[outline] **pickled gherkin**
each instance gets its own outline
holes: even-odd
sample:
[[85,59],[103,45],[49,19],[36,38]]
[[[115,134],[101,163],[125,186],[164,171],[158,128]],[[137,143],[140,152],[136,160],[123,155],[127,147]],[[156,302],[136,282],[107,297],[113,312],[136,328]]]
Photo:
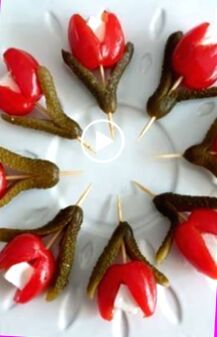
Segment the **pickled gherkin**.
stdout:
[[20,193],[26,190],[33,189],[33,188],[44,189],[50,188],[54,186],[58,183],[59,179],[59,168],[53,163],[49,161],[45,160],[28,158],[15,153],[4,148],[0,146],[0,162],[5,166],[20,172],[27,176],[21,180],[18,180],[9,186],[8,190],[0,200],[0,207],[2,207],[9,203],[10,201]]

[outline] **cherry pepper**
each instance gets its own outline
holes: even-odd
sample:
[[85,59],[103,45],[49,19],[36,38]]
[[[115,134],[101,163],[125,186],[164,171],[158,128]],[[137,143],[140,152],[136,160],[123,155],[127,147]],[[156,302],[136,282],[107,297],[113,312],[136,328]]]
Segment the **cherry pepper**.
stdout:
[[182,37],[176,46],[173,53],[172,58],[172,66],[174,70],[182,79],[182,84],[187,87],[191,89],[201,90],[209,87],[214,84],[217,79],[217,44],[211,43],[207,44],[206,38],[208,29],[210,24],[205,22],[199,25],[191,30]]
[[197,209],[192,212],[187,221],[179,224],[175,232],[175,242],[179,249],[182,253],[195,268],[199,271],[212,278],[217,280],[217,263],[211,255],[209,250],[202,236],[202,233],[207,233],[217,235],[217,212],[213,210],[209,209]]
[[33,110],[35,104],[40,98],[42,94],[37,78],[37,69],[39,65],[37,61],[29,54],[22,50],[14,48],[10,48],[5,52],[3,56],[8,70],[11,76],[17,87],[15,90],[8,85],[0,85],[0,108],[5,112],[10,115],[16,115],[20,116],[25,115],[29,113]]
[[95,33],[88,24],[89,23],[85,20],[78,14],[73,15],[70,20],[68,31],[68,36],[71,49],[72,53],[79,62],[88,69],[93,70],[101,66],[110,67],[116,64],[122,57],[124,53],[125,49],[125,40],[121,25],[118,19],[115,14],[105,11],[102,14],[101,19],[104,26],[104,35],[100,40]]
[[139,261],[132,261],[124,264],[115,264],[109,267],[106,272],[101,281],[98,287],[97,294],[97,298],[99,310],[102,317],[106,320],[112,320],[115,300],[120,286],[122,284],[126,285],[136,302],[143,312],[146,317],[151,316],[154,312],[156,307],[157,297],[157,292],[156,281],[152,269],[148,265],[143,262]]
[[23,289],[21,290],[18,289],[15,294],[14,301],[17,303],[25,303],[31,300],[45,290],[49,286],[52,281],[55,271],[55,260],[52,254],[45,246],[42,240],[38,236],[31,234],[21,234],[16,237],[9,242],[3,249],[0,253],[0,269],[8,270],[12,266],[19,263],[23,262],[27,262],[35,269],[30,279]]
[[0,199],[4,196],[7,190],[7,184],[6,173],[4,168],[2,164],[0,162]]

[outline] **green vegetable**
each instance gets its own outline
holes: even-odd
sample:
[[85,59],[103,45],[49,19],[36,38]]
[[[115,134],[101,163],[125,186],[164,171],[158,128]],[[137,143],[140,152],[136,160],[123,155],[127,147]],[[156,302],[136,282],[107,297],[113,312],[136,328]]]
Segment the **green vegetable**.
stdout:
[[43,189],[51,188],[57,184],[59,180],[59,170],[57,166],[53,163],[46,160],[34,159],[29,158],[19,155],[4,148],[0,146],[0,162],[5,165],[5,166],[20,172],[25,175],[28,175],[28,177],[17,181],[11,185],[6,193],[0,200],[0,207],[2,207],[9,203],[13,198],[17,196],[20,192],[34,188]]
[[47,294],[47,300],[52,301],[57,298],[64,289],[68,283],[71,270],[73,265],[75,253],[76,243],[77,236],[83,221],[83,212],[81,208],[77,206],[74,206],[70,221],[67,226],[63,235],[60,245],[60,249],[58,259],[58,265],[56,275],[53,284],[49,290]]
[[75,206],[69,206],[59,211],[55,218],[53,219],[43,226],[38,228],[32,229],[24,229],[4,228],[0,228],[0,241],[7,242],[11,240],[18,235],[25,233],[29,233],[37,235],[43,237],[57,232],[64,229],[69,223],[70,222],[75,210]]
[[112,264],[117,257],[119,253],[121,245],[122,245],[125,232],[126,232],[126,228],[125,224],[120,224],[115,230],[112,235],[108,243],[104,249],[104,250],[100,256],[91,274],[87,288],[87,293],[89,297],[89,298],[93,298],[95,294],[97,288],[104,275],[107,270]]
[[216,118],[213,124],[212,124],[205,137],[203,141],[199,144],[192,146],[185,151],[183,155],[185,159],[194,164],[198,166],[204,167],[204,168],[208,170],[216,177],[217,177],[217,156],[212,154],[211,151],[211,147],[214,142],[217,138],[217,120]]

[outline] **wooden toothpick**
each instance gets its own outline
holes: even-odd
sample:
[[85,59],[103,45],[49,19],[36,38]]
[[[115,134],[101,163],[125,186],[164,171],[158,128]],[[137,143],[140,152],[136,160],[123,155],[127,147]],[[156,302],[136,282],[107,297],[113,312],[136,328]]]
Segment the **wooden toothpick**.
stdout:
[[152,117],[144,127],[138,137],[138,140],[142,139],[143,137],[148,131],[156,120],[156,117],[154,117],[156,116]]
[[[75,205],[80,207],[83,203],[87,197],[92,187],[92,184],[90,184],[83,192],[80,196]],[[50,240],[47,244],[46,246],[48,250],[49,249],[50,249],[56,241],[62,232],[64,230],[62,229],[60,230],[54,234]]]
[[106,86],[106,82],[105,75],[104,66],[101,64],[99,68],[100,70],[100,74],[102,83],[104,87]]
[[84,147],[88,150],[95,154],[96,154],[96,152],[92,147],[90,144],[85,141],[80,137],[77,137],[77,140],[81,143],[79,144],[83,144]]
[[154,193],[146,187],[136,181],[132,181],[136,186],[137,187],[142,191],[149,195],[149,196],[153,198],[154,197],[157,195]]
[[[139,189],[149,195],[149,196],[153,198],[157,195],[151,191],[146,187],[136,181],[132,181]],[[184,215],[182,211],[181,213],[177,211],[180,221],[186,221],[188,218],[185,214]]]
[[183,80],[184,77],[182,76],[180,76],[175,82],[169,91],[168,94],[169,94],[173,93],[171,92],[177,89]]
[[49,115],[47,109],[43,106],[41,105],[43,104],[37,103],[36,102],[35,106],[38,111],[43,115],[49,118]]
[[[41,105],[40,103],[36,103],[36,107],[40,112],[42,114],[48,118],[49,118],[49,114],[46,108]],[[81,143],[90,151],[95,154],[96,153],[95,151],[90,144],[82,140],[81,137],[77,137],[76,139]]]
[[[115,134],[115,130],[113,122],[113,116],[111,112],[108,113],[109,128],[110,134],[114,140]],[[100,65],[99,70],[100,68],[100,74],[102,83],[104,87],[106,87],[106,83],[105,72],[103,65]]]
[[9,181],[20,180],[32,177],[29,175],[13,175],[11,176],[6,176],[6,180]]
[[[117,201],[118,218],[119,222],[120,223],[124,221],[123,217],[123,213],[122,204],[120,196],[118,196]],[[124,263],[128,262],[127,261],[127,255],[125,245],[123,240],[121,247],[122,255],[123,264]]]
[[114,140],[115,137],[115,130],[113,122],[113,115],[112,113],[108,113],[109,128],[110,132],[111,135]]
[[154,158],[159,159],[170,159],[181,158],[184,156],[180,153],[163,153],[165,154],[161,154],[154,156]]
[[[8,181],[12,181],[26,179],[31,178],[35,176],[39,176],[37,175],[10,175],[12,176],[8,175],[10,176],[6,176],[6,180]],[[60,171],[60,176],[64,177],[65,176],[76,176],[81,174],[84,172],[81,170],[72,170],[70,171]]]
[[88,195],[92,188],[92,184],[89,184],[88,186],[84,191],[79,198],[76,203],[76,205],[80,207],[86,199]]

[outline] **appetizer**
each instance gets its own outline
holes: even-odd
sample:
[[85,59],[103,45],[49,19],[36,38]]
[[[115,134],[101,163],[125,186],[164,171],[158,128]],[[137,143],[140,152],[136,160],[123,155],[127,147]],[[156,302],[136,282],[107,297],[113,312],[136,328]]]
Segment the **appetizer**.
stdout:
[[[197,270],[210,278],[217,279],[217,261],[214,255],[217,252],[214,252],[209,248],[203,235],[208,234],[213,235],[215,238],[217,234],[217,198],[206,196],[194,196],[182,195],[171,193],[164,193],[153,197],[153,202],[158,211],[169,219],[170,223],[170,228],[161,246],[156,253],[156,259],[158,263],[160,263],[165,260],[169,253],[174,242],[182,254]],[[147,189],[138,183],[136,183],[139,188],[147,193]]]
[[[61,293],[68,283],[70,274],[74,260],[77,236],[83,221],[83,212],[81,205],[84,201],[90,190],[91,184],[82,194],[75,206],[69,206],[59,211],[55,218],[45,225],[41,227],[29,230],[25,229],[16,229],[0,228],[0,241],[8,242],[0,253],[0,269],[6,271],[4,276],[6,280],[13,284],[18,288],[15,294],[14,301],[17,303],[24,303],[28,302],[43,292],[48,289],[47,296],[47,300],[51,301],[57,298]],[[60,236],[58,259],[54,258],[51,248]],[[52,234],[50,241],[45,245],[42,238]]]
[[217,87],[213,86],[217,79],[217,44],[207,42],[207,35],[210,24],[205,22],[194,28],[185,34],[178,32],[171,34],[167,41],[165,49],[162,71],[159,85],[153,95],[148,99],[147,106],[147,112],[151,118],[147,125],[144,127],[140,135],[141,138],[149,129],[155,120],[162,118],[168,114],[173,108],[179,102],[191,99],[195,99],[213,97],[217,96]]
[[211,126],[202,142],[199,144],[194,145],[190,147],[185,151],[183,155],[178,153],[175,153],[158,155],[157,158],[162,158],[166,159],[173,158],[178,158],[182,157],[184,158],[191,163],[204,168],[208,170],[216,177],[217,177],[217,118]]
[[[141,252],[137,244],[130,224],[123,220],[122,216],[119,216],[120,221],[117,227],[114,231],[108,243],[103,252],[100,256],[91,274],[87,288],[87,293],[90,299],[93,299],[97,291],[97,301],[100,314],[103,319],[108,320],[112,320],[114,312],[117,297],[121,286],[125,285],[135,301],[137,306],[146,317],[153,315],[155,311],[157,299],[157,290],[156,283],[166,286],[170,285],[168,279],[152,265],[146,259]],[[123,255],[123,263],[114,263],[122,249]]]
[[[64,112],[56,91],[54,82],[52,76],[47,68],[40,65],[32,55],[22,50],[14,48],[10,48],[4,53],[3,57],[9,71],[0,83],[0,109],[6,113],[2,115],[3,119],[9,123],[24,127],[42,131],[57,135],[64,138],[81,140],[82,130],[78,123],[67,116]],[[32,113],[35,108],[41,112],[43,118],[27,117],[25,116]],[[39,101],[44,95],[46,102],[46,108],[42,106]]]
[[[87,21],[78,14],[74,14],[70,19],[68,30],[68,37],[71,50],[72,53],[62,50],[62,56],[65,63],[82,82],[95,98],[98,103],[100,108],[108,115],[110,122],[110,131],[114,137],[114,129],[112,125],[112,114],[117,110],[117,90],[120,79],[131,59],[133,54],[133,44],[129,42],[126,45],[123,31],[119,21],[115,14],[104,10],[99,19],[92,17]],[[101,77],[101,83],[92,71],[99,70]],[[111,71],[107,77],[105,74],[105,69]]]

